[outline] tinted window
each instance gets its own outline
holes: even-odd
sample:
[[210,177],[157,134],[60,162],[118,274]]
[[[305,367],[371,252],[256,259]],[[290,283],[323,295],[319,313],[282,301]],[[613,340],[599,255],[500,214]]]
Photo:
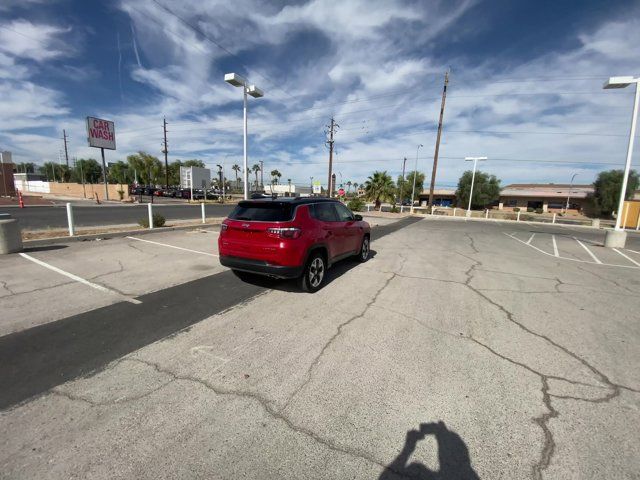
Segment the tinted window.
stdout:
[[351,211],[346,207],[342,204],[335,204],[335,206],[340,221],[353,221],[354,217]]
[[328,222],[333,222],[338,221],[338,217],[333,204],[328,202],[324,204],[324,202],[311,205],[310,210],[312,217],[318,220]]
[[273,202],[241,202],[232,212],[229,216],[230,219],[237,220],[260,221],[276,222],[283,221],[288,221],[292,220],[293,214],[293,210],[292,205]]

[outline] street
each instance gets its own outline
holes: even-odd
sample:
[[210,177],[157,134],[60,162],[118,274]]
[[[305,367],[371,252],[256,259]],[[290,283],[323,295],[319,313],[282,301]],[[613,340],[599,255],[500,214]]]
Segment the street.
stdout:
[[[74,218],[76,226],[95,226],[129,224],[137,224],[139,220],[146,218],[147,214],[147,204],[115,205],[105,204],[92,206],[80,205],[74,206]],[[62,203],[55,206],[45,206],[31,207],[22,209],[13,207],[5,208],[0,207],[0,213],[9,213],[15,218],[19,219],[21,228],[31,230],[51,228],[65,228],[67,224],[66,206]],[[162,215],[168,220],[179,220],[198,219],[202,216],[200,204],[193,205],[183,204],[154,203],[154,211]],[[207,204],[205,208],[207,216],[216,217],[224,217],[233,209],[233,205],[227,205]]]
[[640,468],[636,438],[640,427],[640,324],[640,236],[631,233],[626,249],[612,250],[601,247],[604,231],[547,225],[409,217],[399,220],[381,220],[373,230],[372,258],[364,265],[345,260],[329,271],[328,284],[314,295],[300,292],[294,282],[259,279],[245,284],[218,263],[215,228],[40,247],[0,258],[0,382],[1,429],[0,466],[1,478],[189,478],[324,479],[467,478],[500,479],[635,478]]

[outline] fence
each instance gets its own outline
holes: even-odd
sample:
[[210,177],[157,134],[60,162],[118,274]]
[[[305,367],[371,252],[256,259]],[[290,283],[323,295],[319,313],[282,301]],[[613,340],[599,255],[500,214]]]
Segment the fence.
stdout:
[[[24,193],[33,193],[62,195],[71,197],[86,198],[95,198],[96,193],[100,199],[104,199],[104,184],[95,184],[85,183],[87,184],[54,182],[35,181],[15,180],[15,187]],[[119,190],[123,190],[123,200],[129,199],[128,187],[125,183],[122,187],[118,184],[108,184],[109,200],[120,200]]]
[[[499,221],[531,222],[568,225],[597,226],[602,225],[613,226],[614,222],[609,220],[604,220],[581,217],[577,218],[554,213],[544,213],[540,214],[522,211],[516,212],[489,209],[480,211],[474,210],[469,211],[463,208],[447,207],[422,207],[413,206],[413,213],[416,214],[449,217],[480,219]],[[408,213],[412,210],[410,206],[396,206],[397,211],[401,213]],[[390,205],[382,205],[382,211],[390,212],[394,207]],[[366,204],[367,211],[374,211],[374,204]],[[640,214],[635,212],[635,216]],[[636,227],[635,222],[633,227]]]

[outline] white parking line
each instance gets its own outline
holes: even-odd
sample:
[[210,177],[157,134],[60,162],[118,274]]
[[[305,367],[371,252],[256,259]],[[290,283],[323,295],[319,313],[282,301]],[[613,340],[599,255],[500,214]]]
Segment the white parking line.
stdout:
[[137,304],[141,304],[142,302],[136,299],[127,296],[103,286],[91,282],[78,276],[42,261],[24,253],[19,253],[20,256],[35,263],[78,282],[103,292],[106,293],[118,296],[131,303]]
[[[539,248],[533,245],[528,245],[525,241],[520,239],[514,235],[510,234],[506,232],[501,232],[505,235],[520,243],[541,253],[548,256],[554,257],[554,255]],[[568,257],[559,256],[558,258],[569,261],[591,264],[595,264],[597,263],[585,260]],[[625,268],[638,269],[639,267],[631,265],[625,265],[604,263],[600,262],[599,265],[606,266]]]
[[535,233],[533,233],[530,237],[526,243],[528,245],[532,244],[531,243],[531,242],[535,236]]
[[132,240],[139,241],[166,247],[185,251],[198,254],[216,257],[219,257],[219,255],[206,252],[199,251],[185,248],[167,244],[139,238],[130,236],[125,237]]
[[552,235],[552,240],[554,252],[554,256],[557,257],[559,257],[559,254],[556,240],[555,235]]
[[632,250],[630,249],[626,249],[629,251],[640,255],[640,252],[638,251]]
[[572,237],[579,245],[583,247],[586,252],[588,253],[597,264],[602,264],[602,263],[587,247],[587,246],[575,237]]
[[640,263],[631,258],[624,253],[615,248],[613,248],[613,250],[634,264],[640,267]]

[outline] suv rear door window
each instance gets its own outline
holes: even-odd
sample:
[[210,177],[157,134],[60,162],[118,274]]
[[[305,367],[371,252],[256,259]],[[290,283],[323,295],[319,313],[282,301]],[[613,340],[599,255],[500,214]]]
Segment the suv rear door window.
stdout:
[[241,202],[232,212],[228,218],[233,220],[248,221],[280,222],[292,220],[293,214],[293,210],[292,205],[274,202]]
[[318,220],[326,222],[334,222],[339,221],[337,213],[334,207],[333,203],[327,202],[322,202],[311,205],[311,213],[312,217]]
[[339,221],[347,222],[350,221],[354,221],[354,216],[352,212],[346,207],[343,204],[339,203],[340,204],[335,204],[335,208],[336,208],[339,219]]

